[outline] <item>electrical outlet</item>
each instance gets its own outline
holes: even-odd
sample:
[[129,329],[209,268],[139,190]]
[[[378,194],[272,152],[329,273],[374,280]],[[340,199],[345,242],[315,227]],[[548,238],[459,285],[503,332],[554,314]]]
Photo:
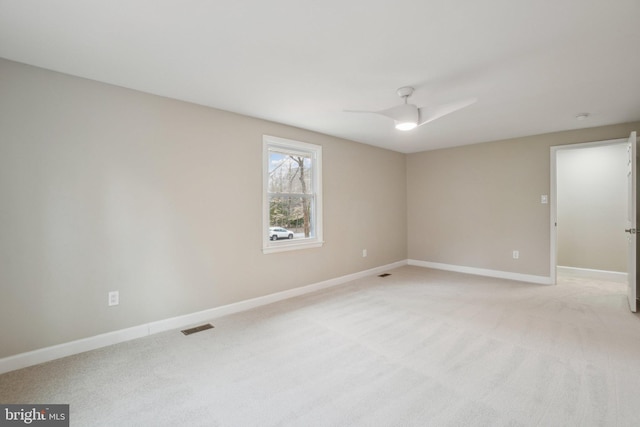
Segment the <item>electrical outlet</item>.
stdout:
[[367,257],[367,249],[363,249],[362,252],[362,257]]
[[519,259],[519,252],[518,250],[514,250],[513,253],[513,259]]
[[114,306],[119,305],[119,291],[110,291],[108,294],[108,306]]
[[548,195],[541,195],[541,204],[547,204],[548,202]]

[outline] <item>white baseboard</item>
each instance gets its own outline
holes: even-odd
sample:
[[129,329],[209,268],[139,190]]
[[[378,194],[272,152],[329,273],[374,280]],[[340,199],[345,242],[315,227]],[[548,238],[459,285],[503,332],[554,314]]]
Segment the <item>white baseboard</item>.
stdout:
[[552,284],[551,278],[549,277],[508,272],[503,271],[477,268],[439,263],[408,259],[408,265],[424,267],[429,268],[456,272],[483,276],[499,278],[539,284]]
[[149,323],[149,334],[152,334],[175,329],[231,314],[237,313],[276,302],[346,283],[361,278],[377,274],[387,270],[407,265],[407,261],[403,260],[398,262],[386,265],[313,284],[255,298],[186,315]]
[[165,331],[182,328],[223,316],[244,311],[279,301],[324,289],[383,272],[392,269],[407,265],[407,260],[402,260],[394,263],[324,281],[272,294],[172,318],[166,319],[73,341],[11,356],[0,359],[0,374],[80,353],[119,343]]
[[143,337],[148,335],[148,328],[146,324],[134,327],[115,331],[86,338],[44,348],[7,357],[0,359],[0,374],[42,363],[68,356],[127,341],[134,339]]
[[615,282],[626,283],[628,279],[628,274],[624,272],[611,271],[581,268],[562,266],[557,266],[557,274],[566,276],[588,278],[592,279],[610,281]]

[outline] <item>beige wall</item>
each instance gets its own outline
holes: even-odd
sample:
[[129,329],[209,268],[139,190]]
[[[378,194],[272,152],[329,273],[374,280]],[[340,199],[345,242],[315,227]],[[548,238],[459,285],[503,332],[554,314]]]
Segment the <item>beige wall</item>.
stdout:
[[[550,273],[550,204],[540,204],[540,195],[550,195],[550,146],[605,140],[628,137],[630,131],[640,129],[640,122],[626,124],[562,132],[412,154],[407,157],[408,255],[409,259],[548,277]],[[520,250],[520,260],[512,259],[512,250]]]
[[616,144],[607,146],[557,150],[557,173],[558,265],[563,266],[621,272],[627,272],[627,235],[622,231],[626,228],[627,206],[627,167],[628,156],[626,144]]
[[[39,348],[214,307],[326,280],[406,259],[406,160],[404,155],[303,130],[76,78],[0,59],[0,325],[0,358]],[[266,134],[323,145],[324,235],[326,243],[323,248],[264,255],[261,250],[262,134]],[[107,291],[120,290],[120,306],[107,308]],[[366,247],[369,257],[361,258]]]

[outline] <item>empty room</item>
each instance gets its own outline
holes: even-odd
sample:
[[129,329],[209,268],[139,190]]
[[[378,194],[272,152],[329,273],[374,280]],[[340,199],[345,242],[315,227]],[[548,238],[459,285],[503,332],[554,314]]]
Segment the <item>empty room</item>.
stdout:
[[424,0],[221,2],[0,0],[0,425],[165,426],[637,426],[640,401],[640,331],[637,228],[638,136],[640,125],[640,4],[637,0],[471,1]]

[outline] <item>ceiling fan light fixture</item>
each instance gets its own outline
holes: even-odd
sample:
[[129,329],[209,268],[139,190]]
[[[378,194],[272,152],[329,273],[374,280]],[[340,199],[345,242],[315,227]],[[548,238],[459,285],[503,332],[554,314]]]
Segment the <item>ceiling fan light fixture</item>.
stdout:
[[395,124],[395,128],[402,131],[408,131],[413,129],[417,127],[417,123],[414,121],[396,121]]
[[406,103],[406,97],[405,100],[405,104],[394,108],[393,115],[394,116],[395,128],[399,130],[406,131],[412,130],[418,126],[419,114],[418,109],[415,105]]

